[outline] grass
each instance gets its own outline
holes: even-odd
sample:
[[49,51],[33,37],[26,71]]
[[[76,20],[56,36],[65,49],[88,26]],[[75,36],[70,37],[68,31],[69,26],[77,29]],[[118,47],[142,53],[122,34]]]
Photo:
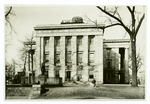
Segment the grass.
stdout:
[[145,87],[143,86],[138,87],[124,86],[114,86],[108,85],[108,86],[103,85],[101,86],[96,88],[85,85],[66,85],[62,87],[45,88],[47,89],[47,92],[38,97],[37,99],[145,99]]

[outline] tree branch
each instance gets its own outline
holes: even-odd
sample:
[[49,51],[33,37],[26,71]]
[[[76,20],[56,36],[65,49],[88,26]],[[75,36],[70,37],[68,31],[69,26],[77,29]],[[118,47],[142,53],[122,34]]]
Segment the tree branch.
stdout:
[[5,20],[7,17],[10,13],[12,9],[12,5],[9,10],[5,15]]
[[97,6],[96,7],[106,14],[113,18],[119,22],[122,27],[123,25],[123,27],[129,34],[130,36],[131,32],[129,28],[128,30],[128,26],[127,28],[122,21],[120,19],[106,11],[107,10],[103,10],[101,7]]
[[143,19],[145,18],[145,14],[144,13],[140,20],[138,25],[135,31],[135,36],[136,36],[142,23]]
[[130,12],[131,14],[132,12],[132,11],[130,7],[128,5],[127,7]]
[[114,23],[116,24],[112,24],[104,27],[104,28],[113,27],[111,26],[122,25],[120,23]]

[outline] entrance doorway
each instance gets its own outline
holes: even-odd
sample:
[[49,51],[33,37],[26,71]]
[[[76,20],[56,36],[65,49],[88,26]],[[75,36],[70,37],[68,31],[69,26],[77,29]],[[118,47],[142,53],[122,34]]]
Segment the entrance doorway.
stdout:
[[71,79],[71,71],[66,71],[66,81],[70,81]]
[[111,82],[111,76],[112,78],[111,73],[107,73],[106,76],[106,83],[110,84]]

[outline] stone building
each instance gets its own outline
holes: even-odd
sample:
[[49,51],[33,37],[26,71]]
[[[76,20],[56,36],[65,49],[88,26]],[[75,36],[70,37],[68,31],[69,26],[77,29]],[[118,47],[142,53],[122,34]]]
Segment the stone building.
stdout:
[[61,24],[57,25],[38,25],[34,28],[36,32],[36,72],[35,76],[37,76],[41,74],[40,70],[43,65],[44,65],[45,70],[45,74],[49,77],[61,77],[63,81],[63,83],[67,81],[77,80],[85,82],[90,81],[94,78],[96,79],[97,84],[108,83],[128,83],[128,78],[129,74],[128,67],[128,50],[130,41],[128,40],[104,40],[103,37],[103,26],[105,25],[98,24],[97,26],[93,24],[85,24],[83,23],[83,19],[79,17],[75,17],[70,21],[62,21]]

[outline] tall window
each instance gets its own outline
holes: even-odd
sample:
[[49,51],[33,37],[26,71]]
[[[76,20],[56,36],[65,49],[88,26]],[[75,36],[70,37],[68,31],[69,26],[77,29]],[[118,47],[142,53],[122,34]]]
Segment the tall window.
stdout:
[[89,70],[89,78],[94,78],[93,71],[94,70]]
[[67,63],[69,63],[69,65],[72,61],[71,56],[71,52],[69,52],[68,51],[67,56],[66,60],[67,58]]
[[96,36],[89,36],[89,50],[94,50],[94,37]]
[[80,51],[82,50],[82,42],[83,36],[78,36],[77,39],[77,50]]
[[72,37],[68,36],[66,38],[66,44],[67,46],[71,46],[71,38]]
[[55,57],[55,65],[61,64],[60,63],[60,54],[56,54]]
[[89,53],[89,65],[92,65],[94,62],[94,53]]
[[77,39],[77,43],[79,46],[82,45],[82,40],[83,36],[78,36]]
[[59,70],[55,70],[55,77],[58,78],[59,76]]
[[78,60],[78,65],[82,64],[82,52],[78,52],[78,57],[77,62]]
[[59,37],[55,37],[55,41],[56,47],[60,47],[60,37],[58,36]]
[[111,57],[111,48],[107,48],[106,51],[106,59],[110,59]]
[[48,75],[49,65],[49,54],[45,54],[45,75],[49,76]]
[[112,66],[112,60],[110,59],[106,59],[107,68],[109,68],[109,70]]
[[49,54],[45,54],[45,62],[49,62]]
[[45,52],[48,52],[49,50],[49,37],[45,37],[44,40]]

